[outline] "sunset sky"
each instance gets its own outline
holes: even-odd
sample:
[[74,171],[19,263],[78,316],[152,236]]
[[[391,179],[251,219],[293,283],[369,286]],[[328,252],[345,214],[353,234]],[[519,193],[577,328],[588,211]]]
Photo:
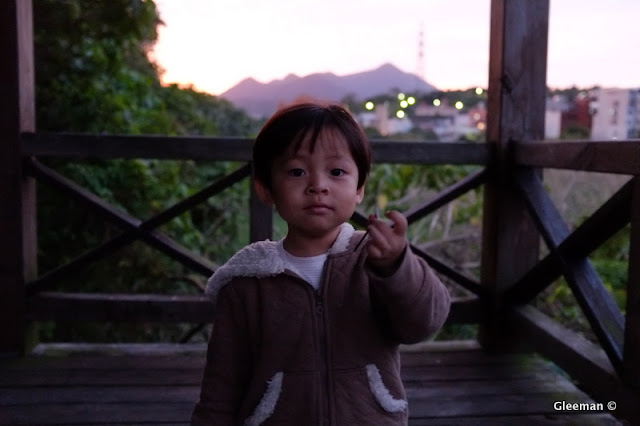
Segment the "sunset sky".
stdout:
[[[265,83],[292,73],[301,76],[317,72],[331,72],[342,75],[373,69],[388,62],[407,72],[415,73],[422,69],[425,80],[443,90],[462,89],[487,86],[490,0],[170,0],[155,0],[165,25],[159,28],[159,39],[153,54],[164,71],[163,81],[168,83],[192,84],[195,88],[213,94],[220,94],[249,76]],[[551,0],[547,83],[554,88],[594,86],[633,88],[640,87],[640,0]],[[423,27],[423,67],[419,65],[419,35]]]

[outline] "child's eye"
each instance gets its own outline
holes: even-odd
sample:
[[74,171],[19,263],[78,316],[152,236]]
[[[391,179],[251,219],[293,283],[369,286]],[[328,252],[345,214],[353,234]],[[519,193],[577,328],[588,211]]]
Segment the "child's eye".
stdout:
[[289,175],[296,177],[300,177],[304,175],[305,173],[303,169],[298,168],[294,168],[289,171]]
[[332,176],[341,176],[345,174],[345,172],[343,169],[335,168],[336,169],[332,169],[330,173],[331,173]]

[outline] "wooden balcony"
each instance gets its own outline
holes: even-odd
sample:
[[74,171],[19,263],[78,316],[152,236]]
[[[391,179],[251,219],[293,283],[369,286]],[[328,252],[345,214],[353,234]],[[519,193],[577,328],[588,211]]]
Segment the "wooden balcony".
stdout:
[[[202,345],[143,345],[63,345],[49,346],[47,355],[40,353],[0,363],[0,424],[66,424],[121,424],[132,425],[155,424],[188,425],[194,402],[198,396],[206,348]],[[559,373],[552,364],[533,354],[488,354],[475,342],[447,342],[405,347],[402,352],[403,378],[409,399],[411,425],[567,425],[620,425],[618,420],[607,412],[606,403],[602,407]],[[564,404],[584,404],[579,412],[557,410]]]
[[[479,279],[464,275],[449,264],[413,246],[438,273],[473,296],[455,300],[448,323],[479,324],[478,342],[429,343],[404,349],[404,377],[410,396],[412,424],[567,424],[615,424],[616,418],[632,424],[640,423],[640,247],[640,141],[561,142],[543,141],[548,1],[492,1],[487,144],[437,144],[421,142],[373,141],[377,162],[424,164],[472,164],[480,169],[431,198],[404,212],[411,224],[475,188],[483,186],[484,199],[481,271]],[[246,139],[111,135],[44,134],[35,127],[30,1],[9,0],[0,8],[0,48],[8,58],[0,66],[0,160],[1,240],[0,251],[0,424],[186,424],[198,389],[203,360],[203,348],[190,345],[107,346],[32,346],[29,324],[40,321],[104,321],[209,323],[215,318],[213,308],[203,295],[67,293],[56,290],[64,278],[137,239],[205,277],[216,267],[158,231],[160,225],[241,180],[250,179],[250,141]],[[152,218],[132,218],[51,169],[39,159],[46,157],[70,158],[80,162],[87,158],[145,158],[235,161],[243,164],[235,171]],[[120,228],[123,233],[66,264],[38,274],[36,252],[35,181],[72,198]],[[628,182],[576,229],[569,230],[550,198],[540,177],[545,168],[614,173],[628,176]],[[619,310],[587,257],[592,251],[628,224],[631,233],[626,308]],[[597,338],[595,342],[565,328],[533,307],[531,301],[560,276],[564,277]],[[250,239],[259,240],[272,235],[272,212],[251,195]],[[556,410],[554,403],[602,404],[602,409]],[[549,255],[540,256],[540,240],[547,246]],[[363,225],[365,218],[357,213],[351,220]],[[617,404],[615,411],[606,406],[611,400]]]

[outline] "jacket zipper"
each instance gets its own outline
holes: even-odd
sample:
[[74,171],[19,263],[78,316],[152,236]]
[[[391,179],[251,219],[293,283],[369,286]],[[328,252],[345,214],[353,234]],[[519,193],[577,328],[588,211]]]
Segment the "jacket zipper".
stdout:
[[320,409],[320,423],[318,424],[326,425],[330,424],[330,407],[329,385],[327,355],[327,342],[324,316],[325,308],[323,300],[319,290],[314,291],[315,297],[315,305],[318,327],[318,333],[320,353],[319,352],[320,366],[320,400],[322,403]]

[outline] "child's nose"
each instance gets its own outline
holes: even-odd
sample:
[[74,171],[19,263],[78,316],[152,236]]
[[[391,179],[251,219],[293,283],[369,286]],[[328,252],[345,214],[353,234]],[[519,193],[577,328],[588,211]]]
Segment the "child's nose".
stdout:
[[329,189],[325,179],[323,177],[315,175],[311,175],[311,180],[310,178],[309,184],[307,188],[307,192],[311,194],[328,193]]

